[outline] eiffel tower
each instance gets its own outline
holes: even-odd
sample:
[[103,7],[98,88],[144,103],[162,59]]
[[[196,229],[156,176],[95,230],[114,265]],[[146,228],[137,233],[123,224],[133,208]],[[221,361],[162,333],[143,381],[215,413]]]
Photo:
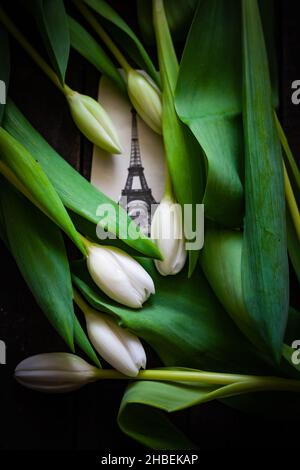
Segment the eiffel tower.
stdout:
[[121,193],[119,203],[127,212],[130,217],[137,223],[144,234],[149,235],[151,223],[151,205],[156,203],[151,190],[148,186],[145,176],[142,164],[139,143],[136,111],[131,109],[132,117],[132,126],[131,145],[130,164],[128,168],[128,174],[125,186]]

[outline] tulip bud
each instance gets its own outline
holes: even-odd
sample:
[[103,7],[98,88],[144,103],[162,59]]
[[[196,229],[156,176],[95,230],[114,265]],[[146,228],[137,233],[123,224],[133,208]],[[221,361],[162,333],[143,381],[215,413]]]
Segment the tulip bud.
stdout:
[[146,367],[146,357],[144,349],[138,337],[118,325],[116,321],[108,315],[99,312],[91,308],[86,308],[84,312],[85,314],[87,330],[89,338],[98,353],[110,364],[116,369],[125,375],[133,377],[137,375],[140,369]]
[[109,116],[102,106],[96,101],[90,97],[68,89],[66,92],[66,96],[74,122],[83,134],[94,144],[110,153],[117,154],[121,153],[121,147],[117,133]]
[[165,196],[157,208],[154,214],[151,225],[151,238],[158,247],[163,257],[163,261],[155,260],[155,265],[160,274],[164,276],[170,275],[174,275],[181,271],[185,263],[187,255],[185,248],[185,240],[183,232],[182,213],[180,205],[172,198],[168,196]]
[[98,369],[92,366],[76,355],[68,353],[48,353],[32,356],[19,363],[15,370],[15,377],[18,382],[30,389],[47,393],[66,393],[77,389],[89,383],[97,380]]
[[90,243],[87,247],[88,251],[87,266],[92,279],[105,294],[116,301],[126,306],[133,308],[141,308],[143,303],[148,299],[150,295],[155,293],[155,287],[152,279],[145,269],[135,260],[125,252],[118,248],[114,247],[101,246]]
[[129,97],[135,109],[148,126],[158,134],[162,134],[161,122],[162,108],[160,92],[140,73],[132,69],[131,68],[127,74],[127,84]]

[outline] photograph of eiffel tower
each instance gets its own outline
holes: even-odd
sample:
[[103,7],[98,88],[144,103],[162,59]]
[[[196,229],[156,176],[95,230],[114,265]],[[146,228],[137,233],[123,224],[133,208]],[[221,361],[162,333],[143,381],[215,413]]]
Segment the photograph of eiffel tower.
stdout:
[[152,190],[148,187],[142,163],[139,142],[136,112],[132,107],[131,143],[130,162],[128,169],[128,173],[125,186],[121,193],[119,200],[119,204],[126,210],[128,214],[138,225],[144,234],[150,235],[151,219],[151,205],[157,204],[152,194]]

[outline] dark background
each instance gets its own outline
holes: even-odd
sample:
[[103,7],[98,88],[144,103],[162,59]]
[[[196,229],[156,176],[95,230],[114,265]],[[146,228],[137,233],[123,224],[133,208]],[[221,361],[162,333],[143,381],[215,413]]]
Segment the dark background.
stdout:
[[[0,338],[7,344],[7,366],[0,365],[0,450],[108,450],[123,449],[134,452],[142,447],[122,434],[116,423],[119,404],[126,386],[124,382],[106,381],[86,387],[75,393],[64,396],[48,396],[33,392],[16,384],[13,378],[13,371],[18,362],[35,353],[66,350],[64,344],[46,320],[25,284],[14,262],[4,246],[0,242],[1,272],[0,295]],[[9,93],[24,114],[58,152],[80,172],[89,179],[92,147],[79,133],[72,121],[65,99],[12,39],[11,41],[12,63],[12,73]],[[218,402],[213,402],[179,413],[172,418],[201,448],[272,447],[276,448],[297,446],[297,432],[300,421],[271,419],[240,413]],[[298,162],[300,157],[300,106],[291,104],[291,82],[300,78],[300,33],[297,0],[282,0],[278,5],[277,15],[278,23],[278,54],[280,70],[280,83],[281,99],[280,116],[294,154]],[[73,89],[96,97],[99,73],[76,53],[72,50],[66,81]],[[130,24],[136,27],[135,1],[111,1]],[[40,41],[29,26],[27,35]],[[2,2],[8,6],[15,2]],[[15,19],[17,11],[12,11]]]

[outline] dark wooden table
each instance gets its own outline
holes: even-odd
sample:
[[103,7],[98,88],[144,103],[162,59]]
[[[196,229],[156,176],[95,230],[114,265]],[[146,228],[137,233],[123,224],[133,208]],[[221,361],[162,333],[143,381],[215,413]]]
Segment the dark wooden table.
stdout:
[[[64,345],[43,315],[25,284],[9,253],[0,244],[1,256],[0,310],[0,338],[7,343],[7,366],[0,365],[1,384],[0,389],[0,450],[92,450],[125,449],[132,452],[142,447],[120,433],[116,421],[118,408],[126,384],[106,381],[66,396],[49,396],[32,392],[16,384],[13,378],[13,370],[17,363],[24,358],[35,353],[66,350]],[[10,86],[10,94],[25,115],[59,153],[85,176],[89,177],[92,147],[79,133],[70,118],[65,100],[16,44],[12,40],[12,78]],[[179,413],[174,418],[177,424],[203,448],[269,447],[289,447],[297,445],[297,431],[300,423],[293,421],[273,420],[243,414],[233,410],[218,402],[214,402]],[[291,82],[300,78],[300,32],[295,0],[282,0],[279,6],[278,15],[280,32],[279,51],[281,77],[281,116],[293,151],[299,162],[300,154],[300,108],[291,103]],[[66,81],[78,91],[96,96],[99,74],[72,50]],[[133,2],[112,2],[123,11],[129,23],[135,23]]]

